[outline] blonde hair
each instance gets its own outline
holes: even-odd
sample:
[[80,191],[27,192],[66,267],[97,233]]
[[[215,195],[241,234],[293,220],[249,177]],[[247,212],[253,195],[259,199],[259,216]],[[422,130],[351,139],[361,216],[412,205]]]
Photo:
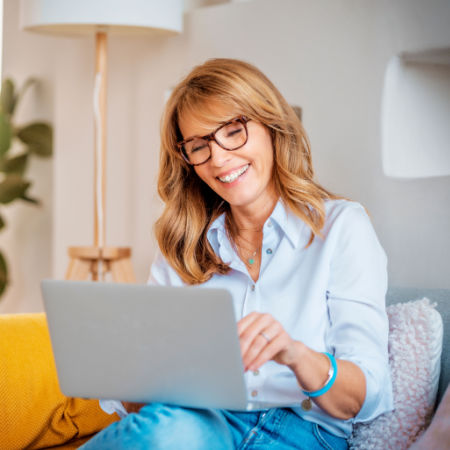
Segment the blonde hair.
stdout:
[[[229,206],[198,177],[192,167],[185,162],[175,144],[183,139],[178,124],[180,117],[187,115],[195,117],[199,122],[211,127],[240,115],[244,115],[265,125],[271,132],[274,151],[273,181],[277,193],[286,205],[311,228],[310,244],[316,235],[320,236],[325,220],[324,199],[338,198],[313,181],[314,173],[311,158],[310,145],[302,124],[292,108],[266,76],[253,66],[245,62],[231,59],[212,59],[196,67],[177,85],[168,101],[162,118],[160,162],[158,181],[158,192],[165,205],[163,213],[156,223],[155,232],[160,249],[167,261],[187,284],[198,284],[207,281],[214,273],[225,274],[231,269],[214,252],[207,238],[208,229],[214,220],[223,213],[227,214],[227,223],[230,227]],[[220,105],[230,115],[217,117],[216,105]]]

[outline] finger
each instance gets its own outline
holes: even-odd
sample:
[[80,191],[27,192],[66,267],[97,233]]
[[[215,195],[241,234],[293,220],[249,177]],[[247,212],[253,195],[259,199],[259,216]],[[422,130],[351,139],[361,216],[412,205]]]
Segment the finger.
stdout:
[[248,326],[257,320],[261,314],[262,313],[255,312],[251,312],[251,313],[239,320],[237,323],[238,332],[239,336],[248,328]]
[[260,332],[266,329],[270,328],[271,324],[275,322],[275,319],[271,315],[267,314],[260,314],[254,321],[249,324],[245,330],[244,329],[240,335],[240,339],[241,351],[243,358],[247,352],[249,348],[255,340],[265,339],[260,335]]
[[267,362],[274,359],[275,357],[287,347],[289,341],[287,338],[288,336],[283,334],[278,336],[262,349],[256,356],[253,360],[249,362],[248,367],[247,365],[248,370],[254,371],[258,369]]
[[254,346],[253,353],[257,350],[259,351],[263,346],[267,345],[267,342],[271,340],[282,328],[280,324],[269,314],[263,314],[248,327],[242,334],[240,338],[241,350],[245,361],[247,352]]
[[275,339],[283,330],[282,326],[272,318],[272,321],[266,327],[262,322],[260,327],[252,329],[248,336],[248,340],[244,341],[245,346],[242,355],[245,368],[246,366],[256,358],[263,348],[267,347],[273,339]]
[[249,365],[257,356],[268,343],[267,340],[260,335],[257,335],[243,355],[242,360],[246,371]]

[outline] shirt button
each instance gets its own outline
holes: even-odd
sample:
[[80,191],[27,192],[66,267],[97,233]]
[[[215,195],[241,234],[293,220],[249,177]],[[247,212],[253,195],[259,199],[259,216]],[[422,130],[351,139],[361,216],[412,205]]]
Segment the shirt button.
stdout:
[[258,395],[258,391],[257,390],[253,390],[251,393],[252,398],[253,397],[256,397]]
[[269,220],[267,225],[269,226],[267,227],[272,227],[272,223],[271,220]]
[[254,376],[258,376],[260,372],[258,371],[260,370],[255,370],[253,373]]
[[269,247],[266,251],[266,253],[270,255],[271,254],[273,253],[272,249],[270,248]]
[[254,284],[251,286],[251,290],[254,291],[255,291],[256,288]]

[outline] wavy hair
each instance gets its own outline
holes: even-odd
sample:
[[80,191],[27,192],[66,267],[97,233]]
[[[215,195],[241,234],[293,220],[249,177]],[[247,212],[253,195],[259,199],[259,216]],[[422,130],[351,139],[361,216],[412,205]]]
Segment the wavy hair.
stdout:
[[[214,252],[207,238],[207,231],[214,220],[224,212],[227,216],[226,224],[231,235],[229,205],[198,177],[193,168],[184,161],[176,145],[183,138],[178,125],[179,119],[188,114],[210,129],[239,115],[243,115],[266,126],[271,133],[274,152],[273,181],[277,193],[285,204],[311,228],[310,245],[316,235],[320,236],[325,220],[324,199],[339,198],[326,190],[313,180],[314,172],[311,159],[310,144],[301,122],[294,111],[267,77],[252,65],[242,61],[230,59],[212,59],[194,68],[174,89],[166,105],[161,124],[161,145],[158,181],[158,192],[166,207],[155,225],[156,238],[162,253],[167,261],[187,284],[198,284],[207,281],[214,273],[225,274],[231,269]],[[219,118],[217,104],[221,114]]]

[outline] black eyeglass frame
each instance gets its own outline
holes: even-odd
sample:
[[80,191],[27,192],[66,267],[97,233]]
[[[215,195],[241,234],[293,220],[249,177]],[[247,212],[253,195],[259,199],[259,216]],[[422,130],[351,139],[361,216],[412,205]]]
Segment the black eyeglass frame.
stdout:
[[[182,141],[177,142],[176,144],[183,158],[189,165],[194,166],[198,166],[204,164],[211,159],[212,150],[209,142],[214,141],[222,148],[227,151],[233,151],[237,150],[241,148],[247,143],[249,134],[248,132],[247,123],[252,120],[243,115],[241,115],[219,126],[216,130],[209,134],[204,136],[194,136]],[[235,122],[240,122],[244,127],[246,134],[246,138],[243,144],[235,148],[231,149],[227,148],[217,140],[215,136],[219,130]],[[188,157],[185,152],[184,147],[185,144],[196,139],[202,139],[206,141],[210,151],[209,157],[204,161],[200,163],[195,164],[189,161]]]

